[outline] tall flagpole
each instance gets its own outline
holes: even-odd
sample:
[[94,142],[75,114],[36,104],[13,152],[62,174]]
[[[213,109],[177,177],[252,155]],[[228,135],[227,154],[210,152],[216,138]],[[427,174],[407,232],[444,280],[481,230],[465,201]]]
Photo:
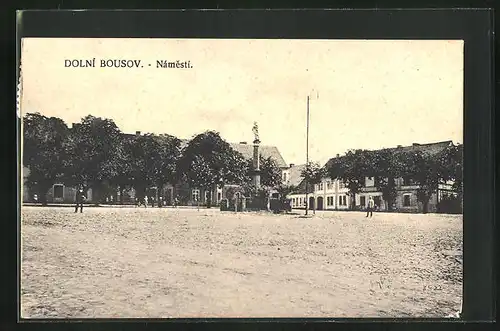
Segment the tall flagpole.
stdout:
[[[306,171],[309,164],[309,100],[310,98],[308,94],[307,99],[307,116],[306,135]],[[308,207],[309,203],[308,198],[308,180],[306,177],[306,204],[305,215],[308,215]]]

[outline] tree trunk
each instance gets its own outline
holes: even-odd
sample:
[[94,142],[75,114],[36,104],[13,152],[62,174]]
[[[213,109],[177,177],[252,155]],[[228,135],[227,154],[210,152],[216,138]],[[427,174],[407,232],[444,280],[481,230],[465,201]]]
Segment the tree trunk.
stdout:
[[48,191],[52,185],[52,183],[43,183],[39,185],[39,189],[40,201],[42,205],[42,206],[46,206],[48,202],[47,201],[47,195]]
[[46,194],[48,193],[43,193],[45,194],[40,194],[40,201],[42,205],[42,206],[46,206],[47,204],[47,198]]
[[156,194],[155,198],[157,205],[158,208],[161,208],[161,203],[159,199],[159,197],[162,195],[158,193],[160,192],[159,191],[163,188],[163,183],[159,182],[161,183],[157,183],[156,188]]
[[315,214],[316,208],[316,197],[313,196],[313,214]]
[[92,189],[92,201],[95,206],[99,205],[101,197],[101,193],[102,193],[98,184],[93,184],[89,187]]
[[211,208],[212,198],[212,193],[211,191],[207,191],[209,192],[207,200],[207,208]]
[[120,198],[120,205],[123,205],[123,200],[124,202],[123,195],[124,189],[121,185],[119,188]]
[[425,199],[427,200],[423,201],[423,212],[424,214],[428,213],[428,211],[429,199]]

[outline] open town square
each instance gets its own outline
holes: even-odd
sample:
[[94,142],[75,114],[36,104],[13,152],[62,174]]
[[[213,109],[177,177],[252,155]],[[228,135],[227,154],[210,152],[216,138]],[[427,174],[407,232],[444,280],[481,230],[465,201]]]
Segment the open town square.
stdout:
[[[463,297],[463,221],[464,199],[463,156],[463,41],[390,41],[222,39],[27,39],[23,41],[19,131],[22,135],[19,165],[20,228],[20,319],[175,318],[461,318]],[[134,55],[142,68],[77,68],[66,65],[65,59],[117,59],[118,53]],[[154,59],[163,59],[188,63],[186,68],[155,68]]]
[[22,313],[25,318],[207,317],[441,317],[460,309],[462,290],[462,215],[378,213],[368,220],[363,212],[333,211],[319,211],[305,219],[303,211],[287,214],[222,212],[217,209],[112,207],[88,207],[81,214],[68,207],[27,207],[22,208],[22,290],[21,295]]

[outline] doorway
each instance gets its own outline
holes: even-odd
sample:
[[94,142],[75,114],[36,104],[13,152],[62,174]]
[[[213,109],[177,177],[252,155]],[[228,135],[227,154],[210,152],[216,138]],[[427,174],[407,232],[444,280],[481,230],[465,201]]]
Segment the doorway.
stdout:
[[323,210],[323,197],[318,197],[317,202],[317,210]]

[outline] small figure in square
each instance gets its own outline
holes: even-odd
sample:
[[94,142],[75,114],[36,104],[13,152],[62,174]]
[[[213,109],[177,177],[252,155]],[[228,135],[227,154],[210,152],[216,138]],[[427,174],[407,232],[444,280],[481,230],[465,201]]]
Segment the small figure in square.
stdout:
[[148,198],[147,194],[144,198],[144,207],[147,208],[148,202]]
[[371,217],[373,216],[373,212],[375,204],[374,203],[373,197],[371,195],[369,198],[367,210],[367,214],[366,217],[370,216]]
[[38,195],[36,194],[35,193],[33,197],[35,204],[38,203]]
[[77,193],[76,195],[76,199],[75,214],[78,210],[79,207],[80,209],[80,213],[84,212],[83,211],[83,202],[84,202],[86,198],[82,188],[80,188]]

